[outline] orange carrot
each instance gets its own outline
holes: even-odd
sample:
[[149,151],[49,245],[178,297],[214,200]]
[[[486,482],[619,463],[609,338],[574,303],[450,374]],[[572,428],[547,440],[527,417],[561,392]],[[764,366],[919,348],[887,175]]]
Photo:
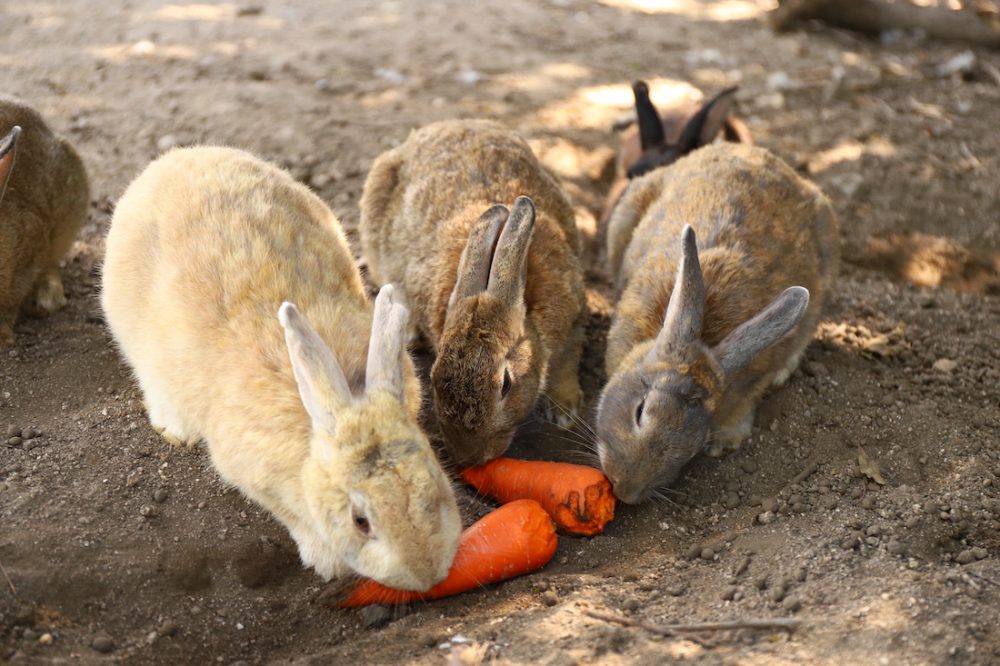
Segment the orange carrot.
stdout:
[[502,503],[523,498],[533,499],[539,502],[552,518],[562,533],[591,536],[602,532],[606,524],[614,518],[615,501],[611,484],[601,471],[590,467],[564,463],[518,460],[507,458],[497,458],[482,466],[467,469],[462,472],[463,479],[482,493]]
[[376,604],[397,604],[445,597],[528,573],[544,566],[554,555],[557,545],[557,539],[551,518],[537,502],[525,499],[508,503],[488,514],[465,530],[461,536],[455,559],[445,580],[423,593],[393,589],[369,579],[356,586],[347,599],[338,604],[343,607]]

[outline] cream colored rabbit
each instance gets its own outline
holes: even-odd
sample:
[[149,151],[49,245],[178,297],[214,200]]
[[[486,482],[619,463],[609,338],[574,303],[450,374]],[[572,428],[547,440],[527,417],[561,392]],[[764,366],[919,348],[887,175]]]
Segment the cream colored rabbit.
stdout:
[[366,181],[361,204],[361,241],[373,278],[402,287],[416,324],[437,352],[431,374],[435,408],[452,460],[461,465],[478,464],[504,453],[517,426],[528,416],[542,392],[565,410],[577,410],[581,397],[577,371],[583,343],[583,278],[579,258],[580,244],[573,211],[555,180],[541,166],[527,144],[512,131],[489,121],[458,120],[436,123],[413,132],[403,145],[378,157]]
[[769,385],[783,383],[797,365],[816,328],[822,308],[833,287],[839,265],[838,224],[829,202],[816,186],[798,176],[788,165],[764,149],[723,142],[700,148],[670,166],[658,168],[632,181],[612,215],[608,243],[627,249],[615,272],[621,294],[608,335],[606,367],[610,378],[600,397],[596,426],[599,458],[617,496],[626,503],[642,502],[675,479],[683,466],[708,444],[715,453],[738,445],[750,434],[756,404]]
[[108,236],[102,298],[107,323],[140,384],[152,425],[174,444],[205,440],[219,474],[284,522],[297,544],[302,561],[326,579],[351,571],[400,589],[426,590],[447,576],[462,529],[453,491],[417,421],[421,390],[405,346],[407,310],[393,300],[393,287],[383,286],[372,310],[338,220],[318,198],[284,172],[237,149],[198,147],[171,151],[153,162],[129,187],[118,204]]
[[59,262],[69,249],[86,217],[89,200],[89,185],[84,165],[69,142],[53,134],[38,113],[17,99],[0,96],[0,145],[0,349],[14,343],[13,327],[22,308],[38,314],[50,314],[67,303],[59,271]]

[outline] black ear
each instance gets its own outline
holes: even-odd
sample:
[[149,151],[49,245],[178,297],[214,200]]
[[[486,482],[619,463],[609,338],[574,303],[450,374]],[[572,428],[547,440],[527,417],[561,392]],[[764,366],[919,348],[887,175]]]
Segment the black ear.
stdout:
[[14,126],[10,131],[0,142],[0,198],[2,198],[10,172],[12,171],[15,154],[16,144],[22,130],[19,126]]
[[721,92],[703,105],[699,110],[685,125],[681,133],[677,146],[681,155],[687,154],[700,147],[711,143],[723,127],[727,118],[735,107],[735,97],[738,87],[734,86]]
[[665,143],[665,135],[659,114],[650,99],[648,85],[643,81],[639,80],[634,82],[632,87],[634,95],[637,120],[639,127],[640,140],[642,151],[646,151],[653,147],[659,146]]

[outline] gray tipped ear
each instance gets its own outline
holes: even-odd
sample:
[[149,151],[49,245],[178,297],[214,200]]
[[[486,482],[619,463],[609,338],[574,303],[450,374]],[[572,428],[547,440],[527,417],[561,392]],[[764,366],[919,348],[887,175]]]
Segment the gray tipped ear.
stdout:
[[284,329],[285,339],[294,375],[302,402],[313,423],[314,429],[321,429],[331,433],[335,432],[336,420],[334,411],[350,402],[352,396],[345,374],[330,348],[318,335],[294,304],[284,301],[278,312],[279,321]]
[[670,359],[683,358],[691,344],[700,341],[705,301],[705,289],[698,254],[695,232],[690,225],[685,225],[682,234],[682,254],[669,303],[666,312],[663,326],[654,344],[653,353],[660,359]]
[[632,87],[634,95],[636,116],[639,130],[641,149],[645,151],[653,147],[663,145],[666,141],[662,121],[650,98],[648,85],[643,81],[634,81]]
[[0,142],[0,198],[2,198],[4,193],[9,176],[12,170],[15,154],[16,144],[22,130],[19,126],[14,126]]
[[515,201],[497,244],[487,286],[487,290],[502,302],[512,307],[523,302],[526,283],[527,259],[535,221],[535,208],[532,200],[526,196],[519,196]]
[[809,304],[809,291],[801,286],[794,286],[787,289],[756,315],[738,327],[716,346],[713,352],[726,376],[731,376],[745,368],[763,351],[777,342],[795,328],[801,320]]
[[388,392],[397,398],[400,402],[404,402],[405,388],[403,369],[403,362],[406,352],[407,325],[409,318],[409,312],[403,305],[393,302],[394,288],[390,283],[381,288],[375,300],[371,334],[367,359],[365,386],[366,392],[381,390]]
[[509,215],[508,209],[502,205],[494,205],[481,215],[472,228],[459,263],[456,282],[449,299],[448,308],[451,309],[458,300],[486,291],[495,250],[501,230]]
[[723,128],[727,119],[735,107],[735,94],[738,89],[736,85],[721,92],[704,104],[694,116],[686,123],[678,141],[678,148],[682,154],[686,154],[700,147],[713,142],[715,138]]

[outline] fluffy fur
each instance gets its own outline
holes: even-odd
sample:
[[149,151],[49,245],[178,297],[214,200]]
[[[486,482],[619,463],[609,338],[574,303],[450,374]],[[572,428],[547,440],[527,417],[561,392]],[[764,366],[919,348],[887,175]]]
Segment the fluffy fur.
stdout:
[[59,262],[69,249],[86,217],[89,200],[89,187],[86,171],[80,157],[66,140],[54,135],[37,113],[19,100],[0,96],[0,159],[0,349],[14,344],[13,327],[20,312],[26,310],[34,314],[50,314],[67,303],[59,271]]
[[213,146],[174,150],[157,159],[131,184],[119,202],[109,231],[101,301],[108,325],[141,386],[152,425],[171,443],[190,445],[203,438],[220,475],[283,521],[298,545],[302,561],[326,579],[351,571],[402,589],[424,590],[446,577],[462,528],[452,489],[417,421],[421,389],[405,347],[406,309],[392,302],[392,287],[382,288],[373,313],[338,220],[314,194],[278,169],[241,151]]
[[726,143],[704,147],[671,165],[634,180],[613,213],[608,243],[628,247],[615,269],[620,297],[609,333],[606,366],[610,379],[601,396],[597,420],[601,463],[622,500],[634,503],[648,498],[656,488],[670,483],[712,434],[713,452],[739,444],[749,433],[756,403],[769,385],[783,382],[795,368],[814,331],[837,274],[839,259],[838,225],[828,201],[816,186],[798,176],[788,165],[764,149]]
[[[507,448],[515,428],[527,417],[543,391],[565,409],[576,410],[581,400],[577,369],[583,342],[583,278],[579,259],[580,243],[572,208],[554,179],[541,166],[527,144],[514,133],[493,122],[461,120],[436,123],[412,133],[404,144],[378,157],[368,177],[362,195],[360,232],[363,250],[374,279],[402,286],[412,310],[414,324],[438,353],[431,374],[435,407],[448,448],[457,464],[477,464],[500,455]],[[504,397],[505,372],[509,375],[509,393]]]

